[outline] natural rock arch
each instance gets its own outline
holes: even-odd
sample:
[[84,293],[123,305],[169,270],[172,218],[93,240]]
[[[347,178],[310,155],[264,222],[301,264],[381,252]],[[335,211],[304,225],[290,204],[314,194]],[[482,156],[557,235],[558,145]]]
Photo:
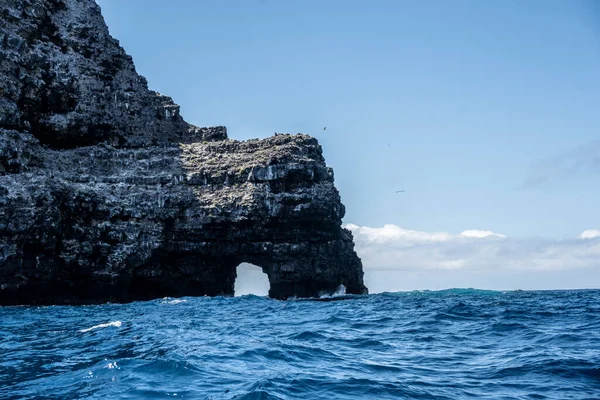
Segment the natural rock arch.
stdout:
[[280,134],[263,140],[231,141],[224,127],[201,128],[185,123],[172,99],[149,90],[145,79],[137,74],[131,58],[110,35],[94,0],[7,0],[0,2],[0,94],[0,107],[5,111],[0,120],[0,304],[50,304],[140,300],[166,296],[233,295],[236,266],[245,261],[262,267],[272,284],[268,295],[277,298],[316,296],[345,284],[348,293],[366,293],[361,262],[355,252],[351,233],[340,226],[345,210],[334,184],[333,171],[327,167],[317,140],[307,135]]

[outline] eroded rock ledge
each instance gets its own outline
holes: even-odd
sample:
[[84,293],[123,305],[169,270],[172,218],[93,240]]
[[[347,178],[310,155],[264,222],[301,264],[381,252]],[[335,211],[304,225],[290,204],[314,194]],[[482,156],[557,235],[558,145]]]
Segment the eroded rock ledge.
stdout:
[[3,0],[0,7],[0,304],[75,304],[111,301],[120,302],[168,296],[207,295],[232,295],[237,267],[243,261],[260,266],[269,277],[271,298],[319,296],[345,284],[348,293],[366,293],[360,259],[356,255],[351,233],[340,226],[345,211],[316,139],[305,135],[278,135],[262,140],[237,141],[228,139],[225,127],[199,128],[185,122],[171,99],[148,89],[146,80],[137,74],[131,59],[109,34],[98,7],[93,0]]

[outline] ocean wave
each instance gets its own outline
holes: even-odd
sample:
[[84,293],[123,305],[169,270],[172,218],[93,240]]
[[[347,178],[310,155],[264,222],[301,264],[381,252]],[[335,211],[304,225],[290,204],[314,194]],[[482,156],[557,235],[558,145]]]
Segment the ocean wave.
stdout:
[[[600,391],[600,317],[593,312],[600,302],[600,291],[498,292],[459,289],[444,291],[389,293],[357,296],[343,301],[277,301],[255,296],[171,299],[82,307],[0,307],[0,398],[66,398],[142,398],[259,399],[325,398],[334,400],[415,398],[432,399],[500,398],[595,399]],[[72,326],[90,327],[78,331],[88,334],[72,335]]]
[[163,304],[167,304],[174,305],[182,303],[186,303],[187,301],[188,300],[182,299],[172,299],[174,300],[168,299],[163,299]]
[[122,323],[121,321],[114,321],[106,323],[97,325],[88,328],[82,329],[79,331],[83,333],[98,329],[110,327],[121,327]]

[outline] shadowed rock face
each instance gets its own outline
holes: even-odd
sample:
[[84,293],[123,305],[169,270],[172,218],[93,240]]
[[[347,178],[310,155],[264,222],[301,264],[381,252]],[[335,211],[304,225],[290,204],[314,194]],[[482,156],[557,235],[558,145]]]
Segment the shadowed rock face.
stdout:
[[270,279],[270,297],[280,298],[316,296],[333,291],[342,283],[349,293],[366,293],[361,263],[355,252],[351,233],[340,226],[345,211],[316,139],[305,135],[279,135],[263,140],[229,141],[225,127],[199,128],[185,122],[170,98],[148,90],[146,80],[137,74],[131,59],[110,35],[94,0],[2,0],[0,10],[0,304],[69,304],[137,300],[168,296],[207,295],[233,295],[236,267],[244,261],[260,266]]

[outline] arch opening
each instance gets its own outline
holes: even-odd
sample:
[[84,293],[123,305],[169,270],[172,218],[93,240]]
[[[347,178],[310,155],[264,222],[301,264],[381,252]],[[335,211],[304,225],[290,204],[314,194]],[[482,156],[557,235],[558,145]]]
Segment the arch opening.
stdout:
[[242,263],[237,266],[236,273],[236,277],[234,287],[234,296],[239,296],[251,294],[258,296],[268,296],[270,287],[270,282],[267,274],[263,272],[262,268],[250,263]]

